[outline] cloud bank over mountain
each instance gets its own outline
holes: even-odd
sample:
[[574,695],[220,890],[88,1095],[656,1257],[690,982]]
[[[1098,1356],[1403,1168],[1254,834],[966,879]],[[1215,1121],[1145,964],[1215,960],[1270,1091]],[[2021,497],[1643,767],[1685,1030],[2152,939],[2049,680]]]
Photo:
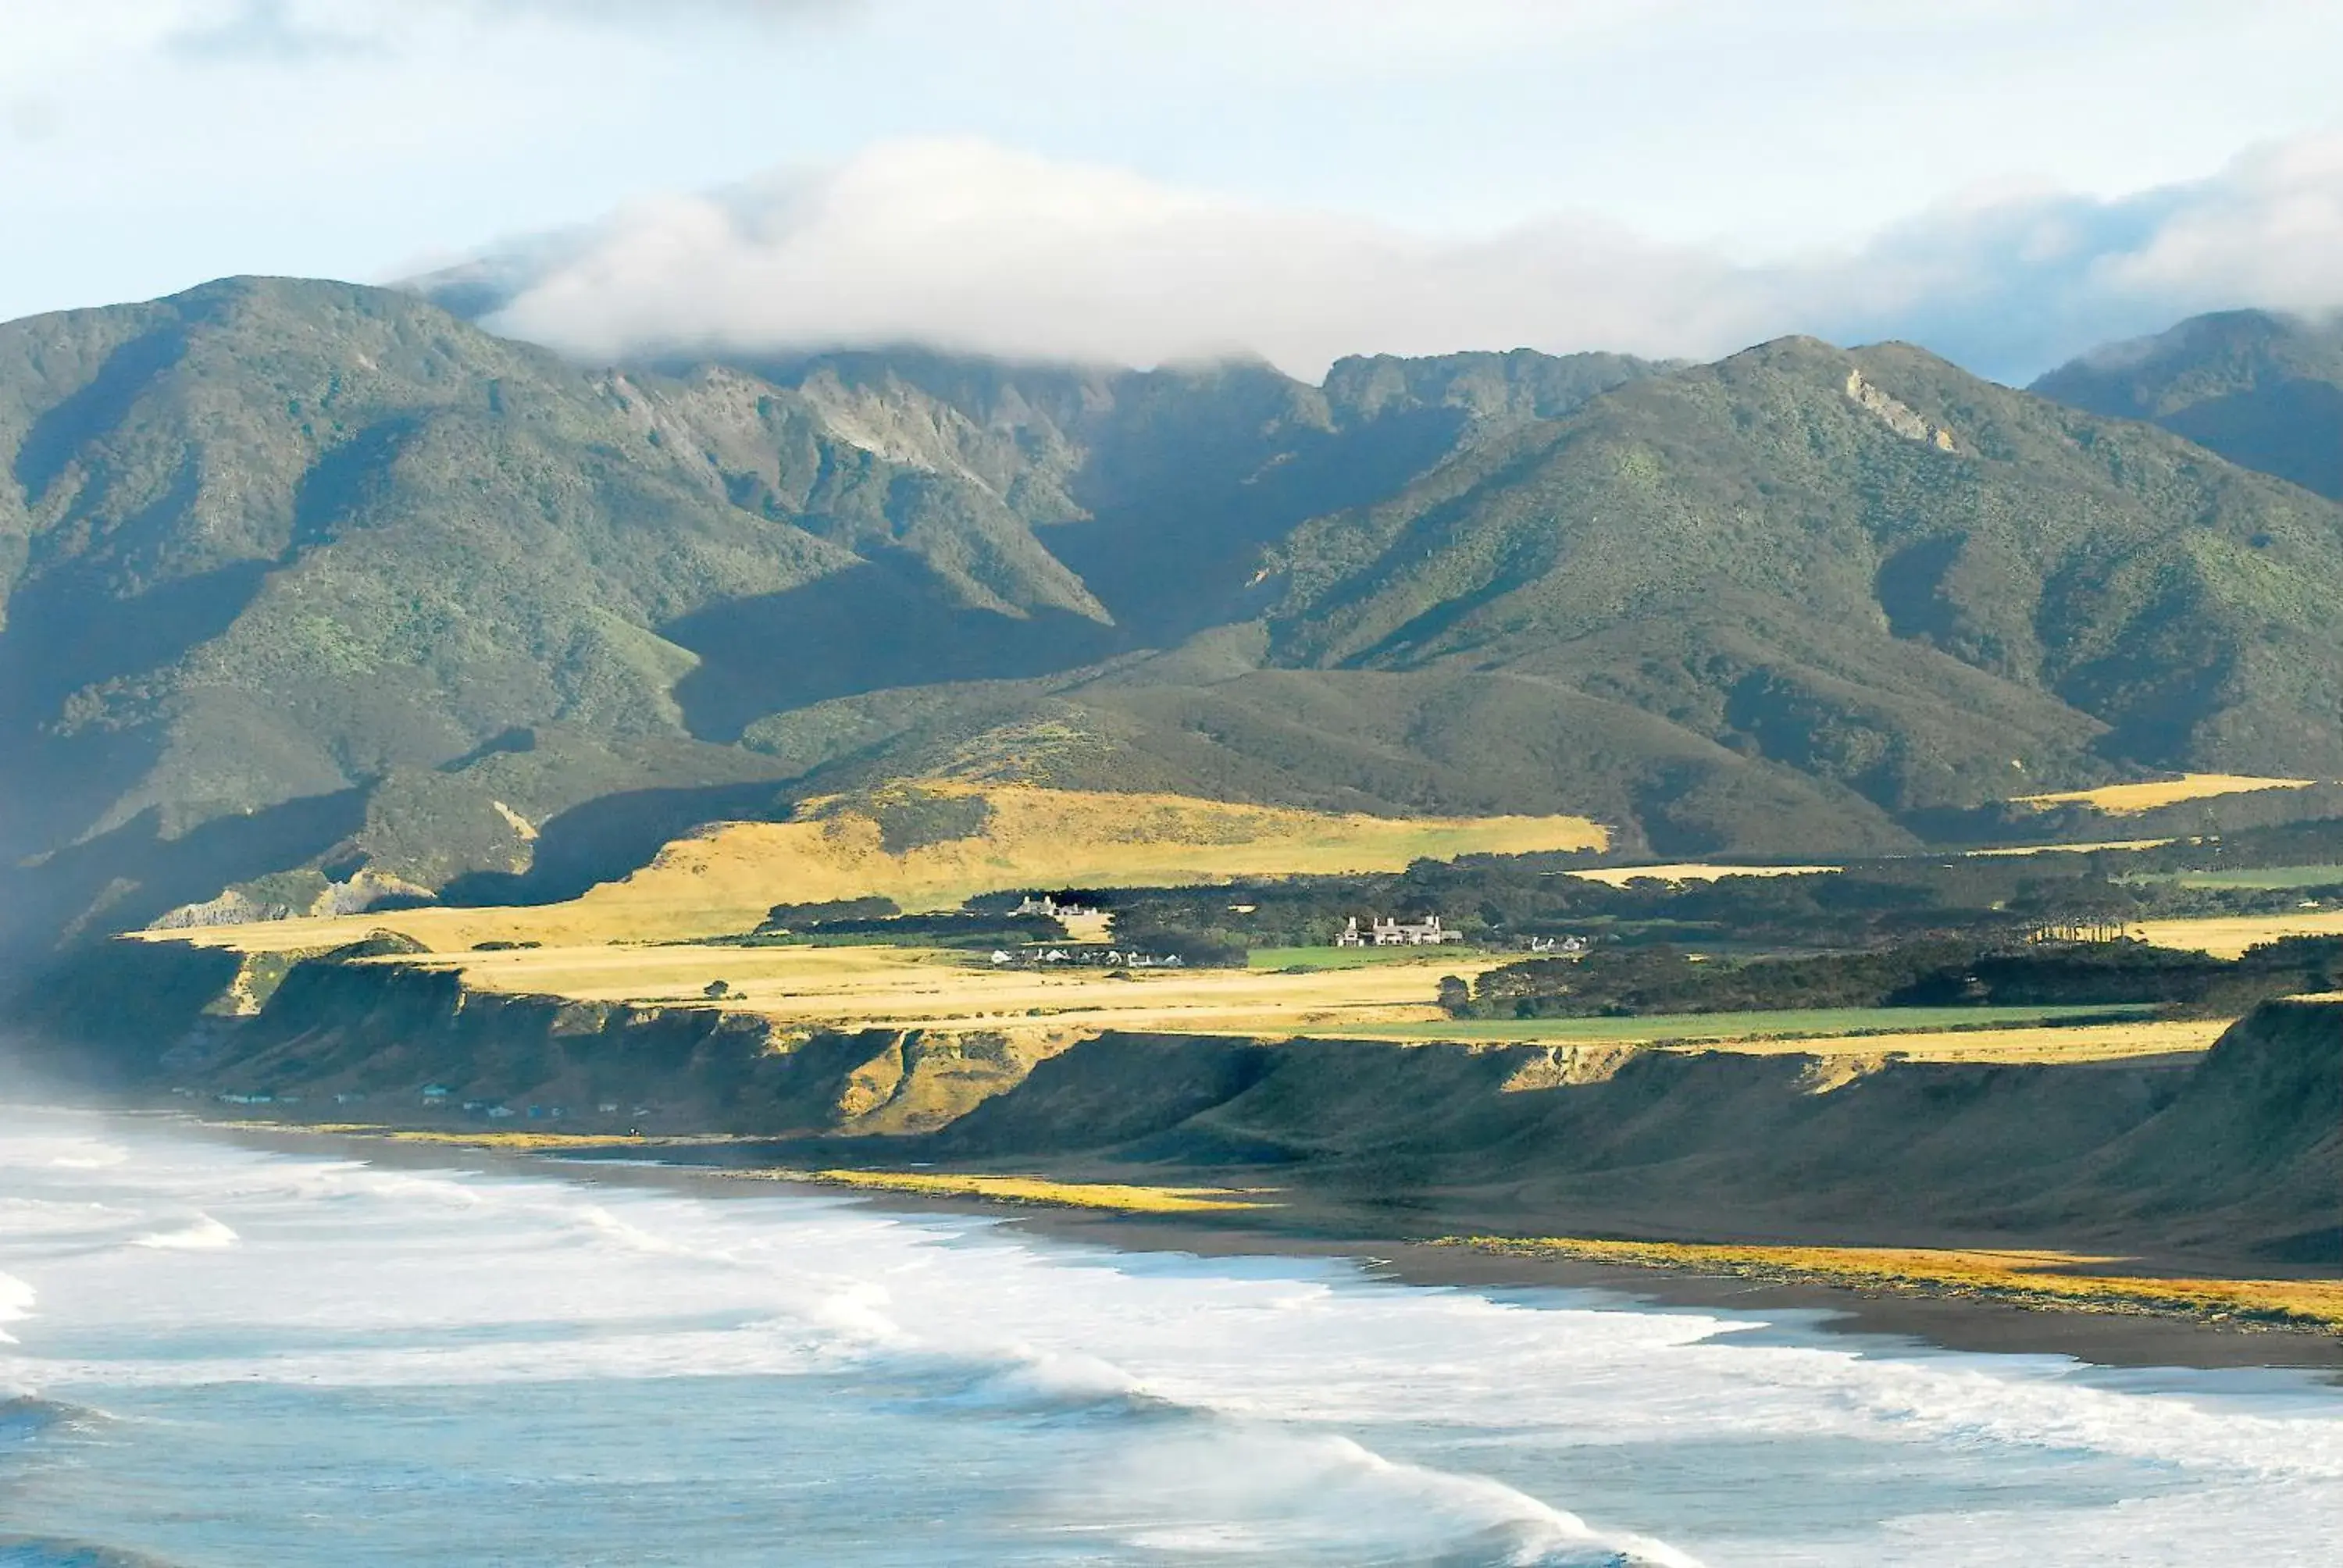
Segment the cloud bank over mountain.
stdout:
[[2326,134],[2247,150],[2210,178],[2109,198],[2052,192],[1994,191],[1929,207],[1851,250],[1755,264],[1704,247],[1652,240],[1596,217],[1565,215],[1475,238],[1434,237],[1370,219],[1243,201],[970,138],[894,140],[820,170],[783,171],[721,193],[662,195],[576,232],[521,240],[425,282],[502,330],[596,360],[670,351],[763,352],[905,340],[1013,357],[1143,364],[1250,352],[1306,377],[1349,352],[1428,354],[1471,347],[1604,348],[1656,356],[1709,357],[1797,331],[1845,341],[1909,338],[1991,377],[2022,380],[2093,344],[2156,329],[2191,311],[2241,305],[2319,314],[2343,305],[2343,135]]

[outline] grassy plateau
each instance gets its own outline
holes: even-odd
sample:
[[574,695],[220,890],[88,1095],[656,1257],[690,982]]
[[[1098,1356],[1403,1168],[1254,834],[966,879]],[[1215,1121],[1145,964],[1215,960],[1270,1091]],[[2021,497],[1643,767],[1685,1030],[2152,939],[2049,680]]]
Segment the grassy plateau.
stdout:
[[2282,914],[2256,916],[2225,916],[2141,921],[2131,927],[2131,934],[2157,946],[2207,952],[2217,958],[2236,958],[2253,947],[2293,936],[2321,936],[2343,934],[2343,910],[2308,909]]
[[539,948],[383,961],[420,962],[458,970],[469,987],[487,991],[556,995],[584,1000],[714,1005],[702,1000],[712,980],[726,982],[725,1010],[759,1013],[793,1030],[883,1029],[1091,1033],[1106,1029],[1250,1033],[1273,1037],[1443,1016],[1433,1002],[1438,977],[1453,972],[1473,975],[1503,960],[1493,955],[1458,955],[1345,970],[1282,972],[1232,969],[1147,970],[1123,974],[1095,970],[1000,967],[966,953],[881,945],[737,947],[727,944]]
[[[549,946],[692,940],[749,931],[773,905],[882,894],[910,910],[950,910],[974,894],[1031,888],[1171,886],[1247,877],[1396,870],[1419,859],[1603,848],[1606,830],[1584,817],[1393,818],[1242,805],[1164,794],[1124,794],[939,781],[900,789],[893,799],[809,801],[789,821],[726,823],[671,842],[649,867],[561,904],[472,909],[440,908],[168,932],[166,938],[244,950],[326,949],[387,928],[444,952],[490,940],[536,940]],[[959,831],[890,847],[888,816],[906,802],[963,808]]]
[[2015,798],[2017,804],[2045,809],[2064,805],[2082,805],[2109,815],[2131,815],[2185,801],[2271,789],[2298,789],[2312,787],[2316,779],[2189,773],[2174,779],[2115,785]]

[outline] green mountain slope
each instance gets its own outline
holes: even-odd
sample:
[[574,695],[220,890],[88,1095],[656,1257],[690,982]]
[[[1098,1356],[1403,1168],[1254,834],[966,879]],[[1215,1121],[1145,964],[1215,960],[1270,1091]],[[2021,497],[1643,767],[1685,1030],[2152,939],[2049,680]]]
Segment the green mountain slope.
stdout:
[[2343,761],[2335,719],[2343,689],[2328,605],[2343,601],[2343,511],[2153,430],[2101,421],[1983,382],[1906,347],[1846,351],[1790,339],[1711,366],[1636,381],[1563,418],[1491,442],[1376,506],[1305,524],[1281,550],[1272,656],[1282,662],[1365,668],[1490,668],[1534,671],[1851,787],[1888,808],[2010,792],[2025,781],[2116,765],[2334,771]]
[[2331,498],[2343,499],[2343,323],[2318,323],[2261,311],[2234,311],[2193,317],[2156,337],[2099,349],[2043,376],[2031,389],[2041,396],[2104,416],[2150,420],[2221,454],[2234,463],[2278,476]]
[[769,377],[725,366],[593,373],[485,333],[409,295],[312,281],[234,278],[159,302],[29,318],[0,334],[0,944],[134,923],[275,872],[260,896],[294,905],[549,866],[565,880],[607,872],[705,815],[767,807],[789,769],[732,740],[756,718],[832,698],[939,681],[1050,676],[1219,622],[1268,542],[1310,514],[1377,494],[1444,456],[1476,427],[1561,407],[1644,368],[1630,359],[1468,358],[1349,405],[1253,365],[1139,374],[995,366],[916,354],[834,357]]
[[[759,366],[767,407],[789,407],[787,386],[820,425],[892,464],[886,491],[864,483],[850,508],[806,447],[772,440],[774,420],[710,417],[704,400],[684,406],[735,499],[801,522],[871,557],[872,568],[811,592],[732,603],[675,631],[708,662],[682,694],[699,734],[729,741],[755,717],[816,700],[908,684],[1041,675],[1136,648],[1161,648],[1251,612],[1263,550],[1308,518],[1378,498],[1460,449],[1517,424],[1554,415],[1659,367],[1619,356],[1462,355],[1425,361],[1342,360],[1322,389],[1247,362],[1131,373],[1003,365],[897,350]],[[1038,560],[1026,590],[991,598],[980,563]],[[883,622],[928,633],[873,640],[866,629]],[[900,514],[913,497],[931,501],[925,521],[905,524]],[[738,381],[734,373],[699,371],[691,385]],[[901,547],[919,549],[918,570],[901,571]]]
[[160,301],[0,325],[0,955],[237,894],[216,911],[357,907],[381,896],[550,897],[626,870],[695,822],[784,809],[797,796],[936,771],[1389,811],[1594,811],[1631,847],[1807,854],[1906,847],[1927,811],[2155,768],[2343,772],[2335,640],[2343,508],[2138,424],[2107,421],[1976,380],[1915,350],[1784,341],[1707,367],[1524,353],[1342,360],[1317,387],[1243,361],[1142,372],[984,362],[913,350],[593,371],[489,336],[418,297],[338,284],[239,278]]
[[[124,917],[153,912],[132,889],[140,864],[193,853],[203,828],[262,844],[249,854],[299,860],[330,844],[383,781],[451,766],[515,728],[556,723],[594,739],[594,755],[692,746],[671,690],[695,660],[652,628],[709,602],[792,587],[850,565],[850,554],[800,529],[732,508],[683,462],[648,442],[614,393],[536,350],[496,341],[401,296],[335,285],[236,280],[148,306],[41,317],[0,327],[0,449],[14,484],[0,486],[0,562],[8,592],[0,655],[0,864],[43,858],[10,912],[35,925],[128,897]],[[636,769],[588,763],[576,782],[588,794]],[[481,831],[513,837],[483,800]]]
[[1639,829],[1666,851],[1906,844],[1896,818],[2133,769],[2211,767],[2330,773],[2343,763],[2335,712],[2343,673],[2321,604],[2338,589],[2337,509],[2153,432],[2083,417],[1898,347],[1855,353],[1795,341],[1624,386],[1560,419],[1499,427],[1386,500],[1306,522],[1272,553],[1257,647],[1214,638],[1174,676],[1149,664],[1041,684],[1001,684],[804,709],[752,727],[749,739],[799,766],[882,771],[988,767],[1001,757],[1072,784],[1128,778],[1345,805],[1362,797],[1503,810],[1565,796]]
[[1619,828],[1619,847],[1674,855],[1729,849],[1805,855],[1909,848],[1914,840],[1884,812],[1850,790],[1719,745],[1658,717],[1521,673],[1448,670],[1398,672],[1248,668],[1212,676],[1173,671],[1194,661],[1195,645],[1174,655],[1053,679],[927,688],[845,699],[769,718],[749,729],[743,742],[832,789],[863,789],[891,777],[935,774],[1025,779],[1079,789],[1166,790],[1334,810],[1535,813],[1564,800]]

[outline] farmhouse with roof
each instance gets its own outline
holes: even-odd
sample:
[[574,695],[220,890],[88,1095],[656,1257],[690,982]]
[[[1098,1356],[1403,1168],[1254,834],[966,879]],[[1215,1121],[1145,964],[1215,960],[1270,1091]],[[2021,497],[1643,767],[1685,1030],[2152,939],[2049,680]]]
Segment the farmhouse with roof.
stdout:
[[1059,920],[1093,918],[1101,912],[1098,909],[1070,901],[1061,902],[1053,895],[1028,893],[1010,912],[1015,916],[1039,916]]
[[1335,936],[1336,947],[1401,946],[1435,945],[1464,940],[1462,931],[1444,926],[1436,912],[1416,921],[1403,921],[1396,918],[1371,917],[1370,925],[1363,930],[1356,917],[1347,919],[1343,930]]

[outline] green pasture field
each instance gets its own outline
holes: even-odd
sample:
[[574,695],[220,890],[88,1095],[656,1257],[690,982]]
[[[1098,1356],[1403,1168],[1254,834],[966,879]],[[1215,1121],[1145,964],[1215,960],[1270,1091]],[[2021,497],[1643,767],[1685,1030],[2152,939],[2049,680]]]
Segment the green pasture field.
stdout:
[[1478,955],[1483,950],[1469,944],[1452,944],[1443,947],[1383,947],[1348,948],[1327,945],[1251,949],[1247,967],[1254,970],[1322,970],[1350,969],[1393,962],[1435,963],[1442,955]]
[[2343,865],[2301,866],[2191,870],[2146,874],[2132,879],[2176,882],[2183,887],[2276,890],[2343,885]]

